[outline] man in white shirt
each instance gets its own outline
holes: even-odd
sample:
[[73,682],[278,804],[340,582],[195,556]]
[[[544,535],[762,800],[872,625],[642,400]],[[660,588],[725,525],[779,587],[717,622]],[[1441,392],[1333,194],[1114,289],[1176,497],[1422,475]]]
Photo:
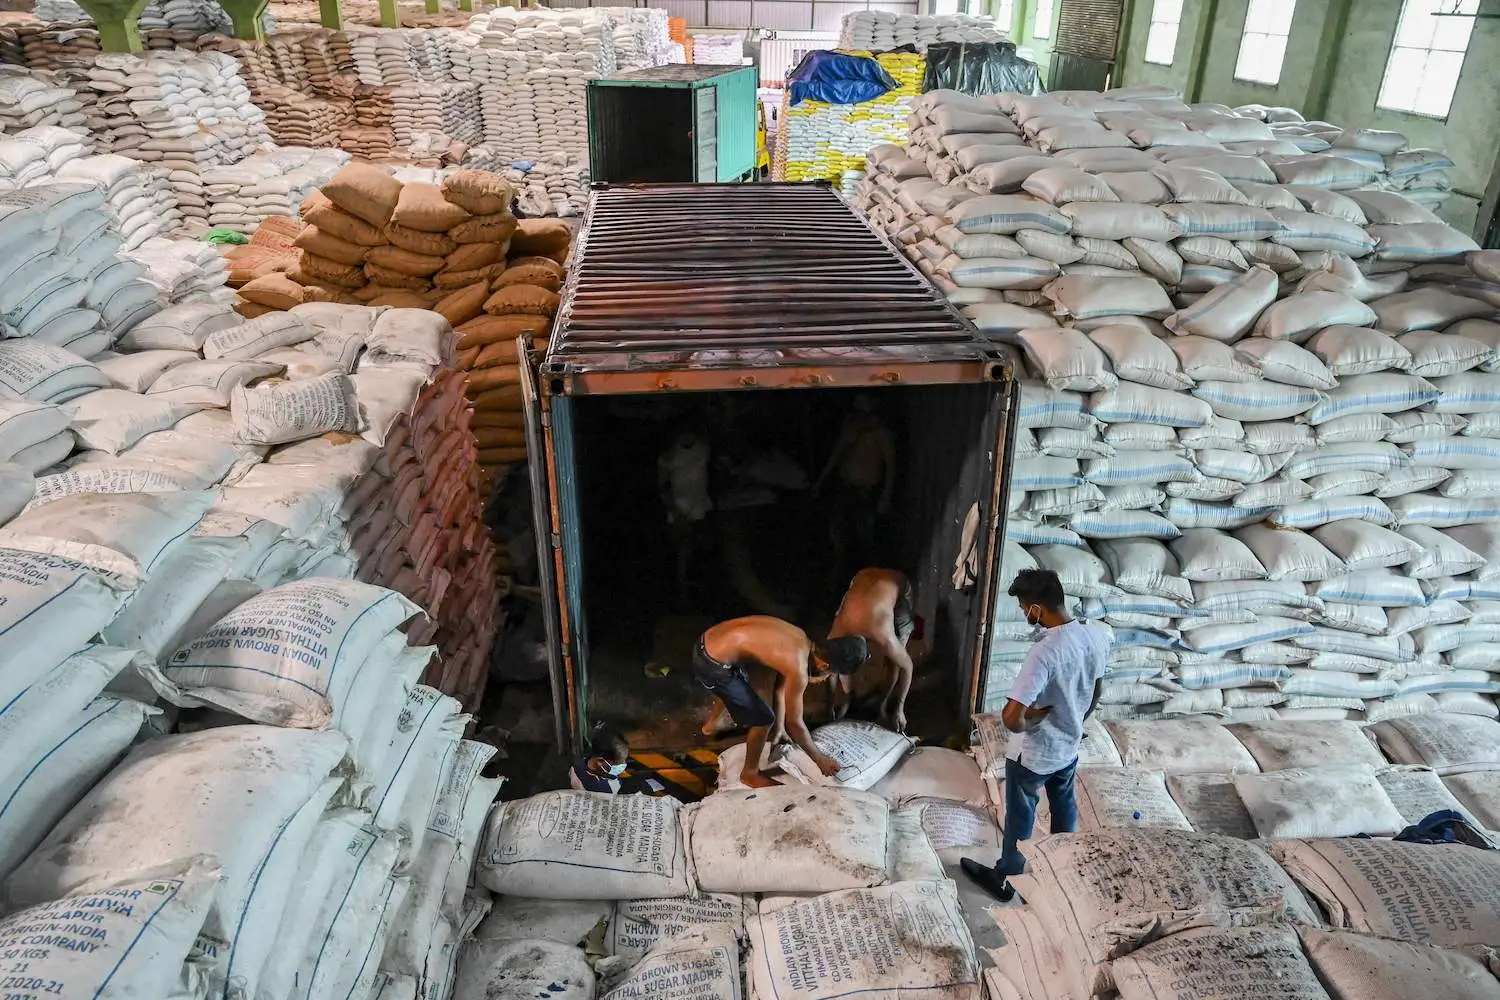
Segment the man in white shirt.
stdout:
[[1070,618],[1065,609],[1065,597],[1058,576],[1050,570],[1033,569],[1019,572],[1007,592],[1017,600],[1028,622],[1044,631],[1028,653],[1002,712],[1002,722],[1011,733],[1005,769],[1005,812],[1002,856],[993,868],[965,858],[961,865],[970,878],[1004,902],[1015,894],[1007,879],[1024,871],[1025,862],[1017,842],[1031,838],[1039,794],[1045,788],[1048,797],[1052,834],[1073,832],[1078,824],[1074,780],[1084,723],[1098,704],[1111,641],[1108,631]]

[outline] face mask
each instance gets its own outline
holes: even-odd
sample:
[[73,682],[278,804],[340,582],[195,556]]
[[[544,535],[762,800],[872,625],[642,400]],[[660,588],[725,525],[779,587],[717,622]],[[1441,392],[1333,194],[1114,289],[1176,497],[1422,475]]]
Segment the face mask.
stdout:
[[1035,605],[1027,607],[1025,611],[1025,617],[1028,624],[1034,628],[1038,628],[1041,626],[1040,617],[1040,609]]
[[617,777],[624,773],[628,763],[609,764],[606,770],[611,777]]

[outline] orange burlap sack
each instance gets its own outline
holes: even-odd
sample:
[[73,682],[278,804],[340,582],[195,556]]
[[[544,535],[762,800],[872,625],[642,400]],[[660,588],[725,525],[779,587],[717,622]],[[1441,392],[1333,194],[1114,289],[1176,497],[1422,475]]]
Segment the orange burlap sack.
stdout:
[[500,342],[514,341],[518,336],[527,335],[544,345],[551,326],[551,319],[536,315],[517,315],[495,316],[484,315],[470,320],[455,328],[460,336],[459,348],[477,347]]
[[494,278],[490,287],[496,291],[510,285],[531,285],[555,292],[561,288],[561,276],[554,274],[551,270],[537,265],[532,264],[510,267]]
[[401,290],[388,291],[370,300],[368,304],[372,306],[384,306],[394,308],[407,308],[426,309],[429,305],[425,298],[415,293]]
[[414,253],[396,246],[385,246],[370,249],[365,262],[412,277],[426,277],[432,275],[443,266],[445,258]]
[[533,266],[541,267],[545,272],[554,275],[560,282],[565,276],[566,271],[562,264],[548,257],[529,255],[512,255],[509,260],[509,267],[514,268]]
[[510,384],[469,394],[476,411],[488,409],[519,412],[522,408],[522,398],[519,384]]
[[525,448],[526,440],[524,430],[512,428],[488,427],[479,427],[474,429],[474,436],[480,450],[493,448],[514,447]]
[[505,365],[515,365],[517,361],[517,353],[515,339],[508,341],[500,341],[482,346],[474,362],[467,367],[474,369],[482,369]]
[[300,271],[315,278],[321,284],[347,288],[358,288],[367,283],[365,273],[359,268],[321,257],[303,249],[299,254],[297,266]]
[[356,161],[348,164],[332,177],[321,189],[324,196],[342,210],[376,227],[382,227],[390,221],[403,192],[403,185],[387,172],[369,164]]
[[572,234],[568,224],[558,219],[539,218],[521,220],[511,243],[516,253],[533,254],[544,256],[551,256],[559,250],[566,251],[571,243]]
[[306,288],[280,273],[273,273],[253,280],[247,283],[238,291],[245,300],[277,310],[288,310],[307,300]]
[[469,370],[468,379],[468,392],[472,397],[485,391],[520,383],[519,368],[514,364]]
[[487,287],[492,278],[503,272],[505,266],[502,262],[484,267],[466,270],[447,270],[439,272],[433,280],[439,287],[456,288],[476,283],[484,283]]
[[301,203],[300,212],[303,220],[326,234],[351,243],[363,246],[378,246],[388,241],[380,228],[341,210],[320,192],[314,191]]
[[433,306],[433,310],[442,315],[456,329],[466,322],[482,314],[483,305],[489,294],[487,285],[480,282],[447,294]]
[[233,307],[236,312],[246,319],[253,319],[273,312],[282,311],[272,307],[242,299],[238,299]]
[[384,232],[390,243],[401,248],[412,252],[430,256],[447,256],[455,251],[459,245],[444,233],[429,233],[389,223],[385,228]]
[[517,220],[506,212],[492,215],[474,217],[449,230],[448,235],[459,244],[478,243],[494,243],[508,245],[512,235],[516,232]]
[[282,216],[268,216],[263,218],[255,233],[251,236],[250,245],[267,247],[283,251],[292,249],[293,242],[306,226],[304,222]]
[[441,190],[435,185],[414,182],[403,185],[393,213],[388,220],[400,226],[425,232],[443,233],[469,220],[472,214],[443,197]]
[[513,187],[500,175],[486,171],[470,170],[461,170],[449,175],[442,181],[441,192],[445,198],[474,215],[494,215],[510,211],[515,195]]
[[528,314],[542,315],[550,317],[556,314],[560,300],[556,293],[547,289],[529,285],[509,285],[500,289],[490,296],[484,306],[485,312],[495,315]]
[[460,370],[466,370],[472,367],[472,363],[482,348],[476,347],[472,347],[465,349],[460,349],[456,354],[456,367]]
[[383,285],[391,288],[412,291],[426,291],[431,285],[426,279],[405,274],[367,262],[364,268],[364,273],[372,283]]
[[478,457],[481,466],[491,466],[515,464],[526,461],[527,453],[525,447],[505,447],[480,449]]
[[496,410],[477,410],[474,415],[473,424],[476,431],[480,428],[491,428],[524,429],[524,416],[520,411],[511,412]]
[[491,243],[474,243],[460,245],[456,250],[446,256],[445,270],[469,270],[493,265],[505,261],[505,252],[499,244]]
[[370,247],[349,242],[325,232],[314,226],[308,226],[295,240],[295,246],[318,256],[343,264],[357,267],[363,264]]
[[289,254],[254,245],[242,245],[234,248],[224,255],[227,270],[226,283],[237,289],[255,278],[284,270],[296,263],[295,252]]

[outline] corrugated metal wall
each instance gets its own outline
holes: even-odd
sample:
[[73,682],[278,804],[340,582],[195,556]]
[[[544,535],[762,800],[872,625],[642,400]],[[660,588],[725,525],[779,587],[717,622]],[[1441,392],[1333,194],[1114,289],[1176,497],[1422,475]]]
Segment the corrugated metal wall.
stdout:
[[[722,30],[749,30],[753,29],[838,32],[843,15],[849,13],[870,10],[917,14],[920,0],[650,0],[635,5],[663,8],[673,17],[684,19],[690,28],[710,28]],[[578,8],[596,6],[619,6],[619,0],[546,0],[545,6],[557,8]]]

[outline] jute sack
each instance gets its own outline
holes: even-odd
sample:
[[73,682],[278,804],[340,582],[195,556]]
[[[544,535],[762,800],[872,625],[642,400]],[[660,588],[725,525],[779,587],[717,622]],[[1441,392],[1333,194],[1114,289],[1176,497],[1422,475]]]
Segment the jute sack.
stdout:
[[1369,730],[1377,739],[1383,752],[1393,763],[1431,767],[1443,776],[1467,771],[1500,769],[1500,722],[1476,716],[1440,714],[1390,720],[1370,726]]
[[512,364],[471,370],[467,377],[467,386],[470,394],[479,393],[500,387],[519,383],[520,375],[518,367]]
[[1473,957],[1444,949],[1344,932],[1302,928],[1300,935],[1305,956],[1333,1000],[1500,1000],[1500,979]]
[[565,222],[555,219],[536,218],[521,220],[511,243],[517,253],[549,256],[561,250],[566,250],[571,242],[571,230]]
[[524,428],[524,415],[519,412],[509,412],[490,410],[475,411],[472,426],[476,431],[481,428],[496,428],[519,429]]
[[395,246],[385,246],[370,249],[365,262],[412,277],[426,277],[435,273],[443,267],[445,258],[414,253]]
[[1287,927],[1229,929],[1211,927],[1186,930],[1150,944],[1114,963],[1114,975],[1121,1000],[1261,1000],[1327,1000],[1328,995],[1304,955],[1296,931]]
[[476,866],[476,878],[496,893],[537,898],[570,899],[662,898],[693,895],[693,888],[676,799],[641,796],[612,796],[572,791],[552,791],[526,799],[503,803],[492,812]]
[[381,228],[341,209],[322,193],[314,190],[302,203],[299,210],[303,220],[328,235],[349,243],[365,246],[377,246],[386,243],[387,239]]
[[444,270],[460,271],[486,267],[505,261],[505,251],[499,244],[489,243],[473,243],[461,245],[445,256]]
[[816,1000],[858,996],[865,1000],[982,1000],[979,963],[952,881],[911,882],[835,892],[810,898],[784,897],[763,900],[758,913],[745,919],[752,946],[747,964],[755,996],[762,997],[799,997]]
[[526,461],[527,457],[527,452],[525,448],[494,448],[490,449],[480,449],[477,457],[481,466],[490,467],[513,464]]
[[390,289],[381,287],[378,294],[368,299],[368,305],[396,308],[426,308],[431,304],[427,298],[413,291],[398,289]]
[[740,1000],[743,979],[739,960],[740,946],[734,936],[720,927],[694,928],[660,942],[634,964],[620,981],[607,984],[599,1000]]
[[1091,991],[1102,992],[1112,985],[1109,963],[1163,934],[1205,926],[1225,927],[1282,923],[1316,923],[1316,919],[1291,879],[1257,846],[1224,837],[1206,836],[1166,829],[1054,835],[1027,849],[1028,874],[1013,877],[1012,883],[1025,900],[1063,931],[1085,973],[1084,982]]
[[544,288],[555,292],[560,289],[563,276],[537,264],[511,265],[492,280],[491,288],[496,290],[513,285],[530,285]]
[[754,898],[728,894],[702,894],[693,897],[620,901],[615,908],[604,939],[605,950],[611,955],[636,960],[664,941],[692,931],[723,931],[732,940],[743,937],[746,911],[754,912]]
[[683,810],[684,836],[702,889],[713,892],[821,892],[883,884],[887,878],[887,833],[889,806],[885,800],[871,793],[798,786],[718,793]]
[[1233,724],[1226,727],[1251,753],[1262,771],[1341,765],[1355,765],[1377,770],[1388,764],[1364,729],[1355,722],[1330,722],[1312,727],[1292,720]]
[[476,410],[491,409],[520,412],[523,402],[519,385],[510,385],[475,393],[469,394]]
[[274,273],[249,281],[239,289],[240,295],[251,303],[263,306],[273,310],[288,310],[306,301],[306,288],[282,274]]
[[473,363],[467,367],[478,369],[494,367],[502,365],[516,365],[518,361],[515,340],[502,340],[497,342],[475,348],[478,352]]
[[531,314],[551,317],[556,314],[560,301],[557,294],[546,289],[527,285],[513,285],[501,288],[489,297],[484,306],[485,312],[496,316],[520,314]]
[[338,208],[376,227],[382,227],[391,220],[403,190],[402,183],[378,167],[356,161],[346,165],[322,187],[322,194]]
[[386,225],[384,232],[390,243],[403,249],[416,253],[433,256],[445,256],[455,251],[460,245],[444,233],[429,233],[393,224]]
[[503,272],[505,266],[502,262],[464,270],[445,269],[436,275],[434,281],[439,287],[455,288],[478,282],[489,282]]
[[500,175],[486,171],[470,170],[460,170],[445,177],[441,186],[441,193],[444,198],[474,215],[493,215],[510,211],[515,195],[514,188]]
[[356,288],[366,284],[365,273],[358,267],[348,265],[302,250],[298,257],[298,268],[303,272],[312,276],[325,284],[343,288]]
[[473,363],[481,349],[477,347],[472,348],[460,349],[455,353],[456,367],[460,370],[465,370],[473,367]]
[[294,240],[294,245],[298,248],[339,263],[348,265],[359,266],[363,264],[370,247],[350,242],[326,232],[314,226],[309,226]]
[[1500,853],[1455,844],[1437,846],[1370,839],[1343,838],[1327,840],[1285,840],[1270,845],[1269,851],[1293,879],[1314,898],[1326,914],[1328,925],[1418,943],[1452,947],[1500,942]]
[[494,215],[476,216],[455,226],[449,230],[447,235],[458,244],[481,243],[494,243],[508,247],[517,228],[518,223],[514,216],[507,213],[499,213]]
[[1172,775],[1167,778],[1168,788],[1173,798],[1196,832],[1203,834],[1214,834],[1245,840],[1253,840],[1258,836],[1254,821],[1239,796],[1232,774],[1188,773]]
[[376,264],[368,263],[364,266],[363,274],[370,282],[391,288],[412,291],[421,291],[430,288],[430,283],[425,278],[409,275]]
[[511,255],[508,264],[512,268],[535,266],[540,267],[560,280],[565,276],[566,271],[562,264],[548,257],[540,256],[527,256]]
[[488,285],[481,283],[476,283],[449,293],[436,303],[434,310],[442,315],[456,330],[462,324],[483,314],[483,305],[489,295]]
[[280,311],[278,307],[271,306],[246,300],[240,300],[233,305],[234,311],[247,320],[254,319]]
[[436,185],[413,182],[402,186],[393,212],[386,220],[400,226],[424,232],[444,233],[472,218],[471,214],[459,206],[446,200]]

